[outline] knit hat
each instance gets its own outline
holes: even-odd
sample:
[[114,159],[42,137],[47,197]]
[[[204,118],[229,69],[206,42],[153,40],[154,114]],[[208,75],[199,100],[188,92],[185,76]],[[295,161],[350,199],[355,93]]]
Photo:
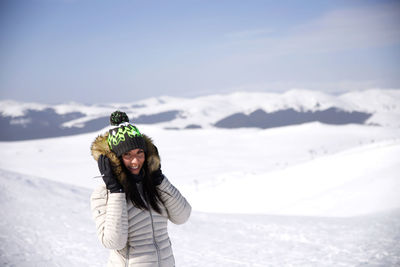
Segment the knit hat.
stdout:
[[129,123],[129,119],[126,113],[117,110],[111,114],[110,119],[110,124],[114,127],[109,130],[109,134],[107,138],[108,143],[110,150],[116,154],[118,158],[119,157],[130,150],[140,148],[146,151],[145,141],[143,135],[139,131],[137,127]]

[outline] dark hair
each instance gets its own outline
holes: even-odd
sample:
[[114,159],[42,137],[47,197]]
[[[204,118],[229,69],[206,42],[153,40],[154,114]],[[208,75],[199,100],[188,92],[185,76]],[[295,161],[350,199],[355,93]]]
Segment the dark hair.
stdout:
[[148,171],[147,158],[142,166],[143,172],[143,177],[142,181],[144,197],[147,203],[144,202],[139,191],[136,181],[131,177],[132,175],[123,162],[122,157],[119,157],[123,170],[127,175],[127,179],[125,179],[125,183],[121,185],[123,185],[126,196],[126,198],[131,200],[133,205],[138,208],[145,210],[149,210],[149,206],[146,204],[150,204],[151,208],[157,212],[161,214],[161,210],[159,205],[162,201],[156,187],[153,182],[150,172]]

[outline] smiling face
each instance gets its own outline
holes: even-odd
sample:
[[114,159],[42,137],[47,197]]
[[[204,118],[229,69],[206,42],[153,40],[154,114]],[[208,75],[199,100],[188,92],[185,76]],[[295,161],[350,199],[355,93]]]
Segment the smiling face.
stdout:
[[140,149],[134,149],[124,153],[122,156],[122,159],[125,166],[132,174],[138,175],[144,163],[145,159],[145,155],[144,150],[139,148]]

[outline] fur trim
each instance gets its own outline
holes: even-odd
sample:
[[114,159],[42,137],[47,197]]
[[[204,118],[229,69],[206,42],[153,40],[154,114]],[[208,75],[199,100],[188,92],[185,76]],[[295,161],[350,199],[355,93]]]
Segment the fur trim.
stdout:
[[[114,175],[115,175],[121,184],[124,184],[125,179],[127,178],[127,174],[123,170],[121,163],[119,159],[114,152],[111,151],[108,145],[107,138],[109,133],[107,132],[104,134],[99,136],[92,142],[91,147],[91,153],[96,163],[101,154],[107,156],[110,160]],[[157,149],[153,143],[153,140],[149,137],[143,134],[145,140],[146,148],[146,157],[147,167],[146,171],[151,173],[157,170],[160,166],[160,157]]]

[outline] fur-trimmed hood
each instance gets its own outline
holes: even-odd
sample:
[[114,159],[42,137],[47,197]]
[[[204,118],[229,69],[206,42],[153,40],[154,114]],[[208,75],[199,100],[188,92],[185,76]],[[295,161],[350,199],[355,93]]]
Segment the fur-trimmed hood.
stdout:
[[[127,175],[123,170],[121,163],[119,159],[114,152],[111,151],[108,144],[107,139],[109,133],[107,132],[104,134],[100,135],[95,139],[91,145],[91,153],[96,162],[101,154],[102,154],[108,157],[110,160],[114,175],[115,175],[121,184],[125,184],[125,182]],[[147,172],[151,173],[157,170],[160,166],[160,157],[158,151],[151,138],[143,134],[145,140],[146,148],[146,166],[144,166]]]

